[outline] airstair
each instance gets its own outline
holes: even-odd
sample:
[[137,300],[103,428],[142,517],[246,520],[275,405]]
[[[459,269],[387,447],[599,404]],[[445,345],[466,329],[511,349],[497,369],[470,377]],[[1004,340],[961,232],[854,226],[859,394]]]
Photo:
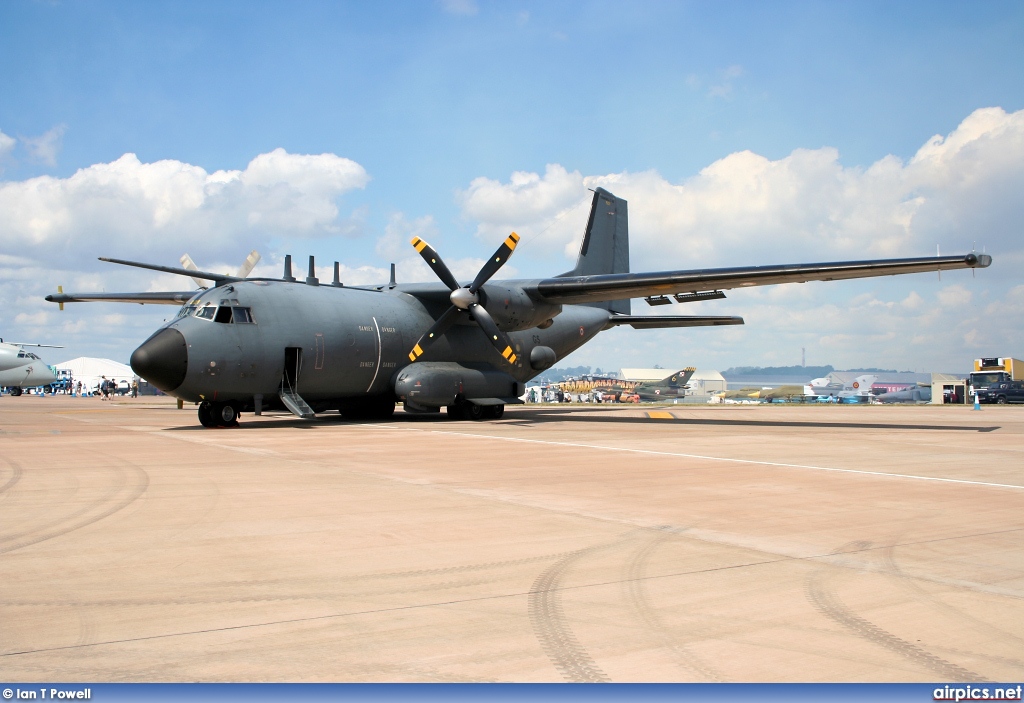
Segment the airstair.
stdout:
[[282,402],[292,413],[301,418],[305,419],[309,419],[313,418],[315,414],[312,409],[301,396],[286,384],[282,384],[280,389],[279,396]]

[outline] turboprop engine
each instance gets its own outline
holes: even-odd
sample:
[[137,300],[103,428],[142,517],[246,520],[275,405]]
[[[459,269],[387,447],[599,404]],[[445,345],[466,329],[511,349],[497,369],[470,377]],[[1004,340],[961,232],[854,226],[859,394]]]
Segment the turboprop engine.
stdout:
[[507,331],[516,331],[545,326],[545,322],[557,316],[562,310],[562,306],[538,301],[531,298],[522,288],[497,285],[485,285],[479,292],[480,303],[484,306],[500,329]]

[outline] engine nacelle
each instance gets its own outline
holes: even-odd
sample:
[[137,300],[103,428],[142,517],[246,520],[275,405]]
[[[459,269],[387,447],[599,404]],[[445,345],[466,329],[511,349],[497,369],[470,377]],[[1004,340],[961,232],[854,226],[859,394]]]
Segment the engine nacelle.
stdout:
[[395,392],[399,399],[416,406],[427,408],[451,405],[459,398],[467,400],[481,400],[513,402],[525,392],[524,385],[508,374],[494,369],[470,368],[454,362],[418,362],[403,368],[398,374],[395,384]]
[[481,290],[481,302],[500,328],[505,331],[523,330],[540,326],[563,311],[561,305],[540,302],[533,299],[521,288],[496,285],[485,285]]

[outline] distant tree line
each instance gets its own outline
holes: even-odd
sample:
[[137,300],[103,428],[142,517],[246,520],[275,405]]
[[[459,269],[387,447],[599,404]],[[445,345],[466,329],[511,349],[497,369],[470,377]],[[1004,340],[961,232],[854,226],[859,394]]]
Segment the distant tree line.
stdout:
[[[818,378],[824,377],[836,370],[832,365],[817,366],[806,366],[795,365],[791,366],[769,367],[744,366],[731,368],[721,372],[725,378],[755,377],[783,377]],[[893,369],[871,368],[854,368],[839,371],[850,373],[898,373]]]

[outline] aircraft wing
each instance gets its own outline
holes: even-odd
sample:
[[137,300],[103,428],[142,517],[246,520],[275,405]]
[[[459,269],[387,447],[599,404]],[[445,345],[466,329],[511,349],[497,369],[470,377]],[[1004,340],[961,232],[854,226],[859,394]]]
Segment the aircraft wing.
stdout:
[[46,296],[45,301],[62,304],[73,302],[113,302],[147,304],[181,305],[202,291],[194,291],[174,292],[98,293],[69,294],[59,293]]
[[968,255],[763,266],[640,273],[605,274],[544,279],[535,283],[537,294],[547,301],[555,303],[581,303],[653,296],[676,293],[691,293],[793,282],[828,281],[967,268],[985,268],[991,264],[991,255],[972,253]]

